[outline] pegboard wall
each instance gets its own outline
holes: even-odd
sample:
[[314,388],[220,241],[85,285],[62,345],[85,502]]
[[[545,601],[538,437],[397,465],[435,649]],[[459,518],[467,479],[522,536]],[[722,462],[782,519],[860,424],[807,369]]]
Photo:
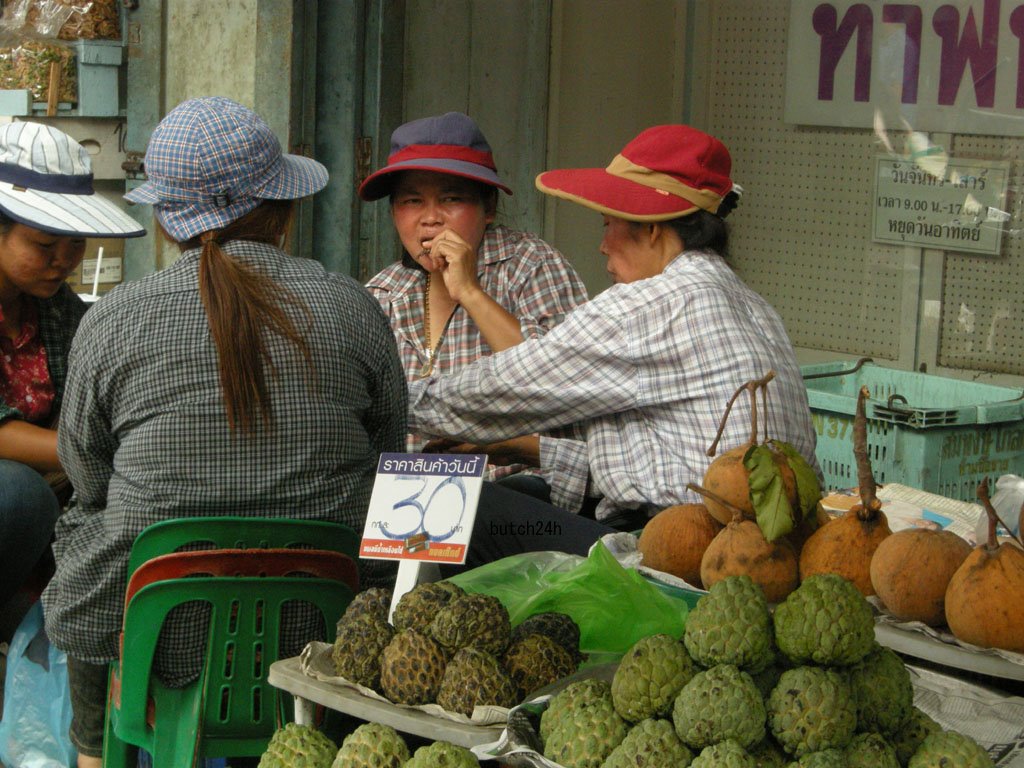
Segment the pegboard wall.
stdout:
[[[890,131],[881,136],[870,130],[795,126],[783,122],[789,3],[782,0],[718,0],[710,6],[707,129],[722,139],[733,155],[733,178],[746,192],[732,217],[731,262],[749,285],[766,297],[780,312],[796,347],[916,364],[915,348],[928,343],[926,322],[915,333],[907,331],[907,318],[917,318],[929,297],[916,295],[924,263],[917,249],[872,242],[872,211],[875,158],[889,148],[897,154],[903,151],[903,131]],[[940,315],[936,362],[957,370],[1024,375],[1024,313],[1020,296],[1024,278],[1024,257],[1021,252],[1022,218],[1014,192],[1020,185],[1022,140],[957,135],[948,151],[951,157],[1011,160],[1010,210],[1013,215],[1003,239],[1002,255],[987,257],[945,252],[941,296],[934,297]]]
[[1000,257],[991,257],[951,253],[946,254],[943,285],[941,335],[939,363],[952,368],[975,369],[1017,375],[1024,374],[1024,241],[1024,212],[1019,191],[1024,183],[1024,140],[977,136],[957,136],[953,143],[953,154],[973,158],[1010,161],[1007,208],[1010,218],[1004,231]]

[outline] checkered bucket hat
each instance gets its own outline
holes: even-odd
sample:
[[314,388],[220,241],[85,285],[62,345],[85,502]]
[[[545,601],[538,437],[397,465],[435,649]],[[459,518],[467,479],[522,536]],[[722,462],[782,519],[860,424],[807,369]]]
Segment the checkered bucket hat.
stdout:
[[255,209],[263,199],[290,200],[308,196],[322,189],[328,181],[327,168],[311,158],[282,153],[279,141],[265,121],[249,108],[224,97],[207,97],[188,100],[173,109],[158,125],[150,138],[144,161],[147,182],[124,196],[131,202],[152,204],[158,221],[174,240],[183,242],[207,231],[220,229]]
[[134,219],[112,202],[95,193],[90,158],[87,151],[76,141],[56,128],[32,122],[12,122],[0,127],[0,209],[7,217],[27,226],[60,236],[125,238],[145,235],[145,229]]

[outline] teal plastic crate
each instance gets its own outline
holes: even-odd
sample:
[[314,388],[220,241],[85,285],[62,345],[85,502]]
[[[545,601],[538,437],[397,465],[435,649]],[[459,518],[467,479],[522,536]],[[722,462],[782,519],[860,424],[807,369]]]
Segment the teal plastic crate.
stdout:
[[978,483],[987,476],[992,484],[999,476],[1009,473],[1024,475],[1024,391],[913,372],[886,369],[868,362],[860,365],[845,361],[802,366],[817,437],[816,455],[822,467],[827,489],[851,488],[858,484],[853,447],[853,422],[859,390],[866,385],[871,395],[866,405],[868,447],[874,477],[877,483],[895,482],[954,499],[975,502]]

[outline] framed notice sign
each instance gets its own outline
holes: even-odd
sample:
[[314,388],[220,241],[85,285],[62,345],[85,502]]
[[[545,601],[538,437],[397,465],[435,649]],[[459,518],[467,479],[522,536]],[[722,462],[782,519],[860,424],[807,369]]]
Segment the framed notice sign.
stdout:
[[1003,228],[1009,217],[1005,207],[1010,163],[975,160],[947,160],[937,176],[913,160],[889,156],[876,157],[873,217],[873,239],[878,242],[915,245],[928,248],[992,255],[999,255]]
[[487,461],[486,455],[407,454],[383,453],[380,458],[359,553],[361,558],[410,560],[457,564],[465,561]]

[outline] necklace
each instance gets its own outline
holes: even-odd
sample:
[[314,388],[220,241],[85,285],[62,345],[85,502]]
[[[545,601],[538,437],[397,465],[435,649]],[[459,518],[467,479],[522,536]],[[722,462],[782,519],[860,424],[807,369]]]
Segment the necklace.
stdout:
[[447,332],[456,311],[458,304],[453,307],[447,319],[440,335],[435,345],[431,347],[430,331],[431,327],[430,310],[430,299],[431,273],[427,272],[424,296],[424,332],[425,348],[427,352],[427,360],[420,369],[419,378],[429,377],[433,372],[438,353],[445,340]]

